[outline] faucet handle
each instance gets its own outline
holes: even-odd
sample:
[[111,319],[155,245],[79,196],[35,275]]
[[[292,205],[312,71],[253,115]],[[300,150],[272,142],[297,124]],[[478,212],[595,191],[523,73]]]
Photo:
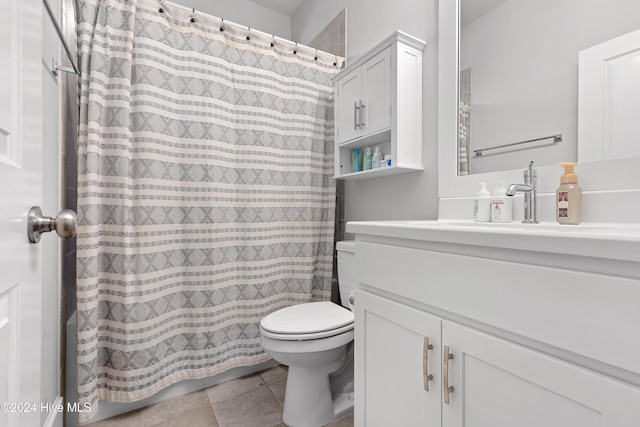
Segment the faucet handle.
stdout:
[[524,177],[527,178],[534,177],[534,179],[537,175],[537,173],[536,171],[533,167],[534,161],[531,161],[528,168],[524,170]]

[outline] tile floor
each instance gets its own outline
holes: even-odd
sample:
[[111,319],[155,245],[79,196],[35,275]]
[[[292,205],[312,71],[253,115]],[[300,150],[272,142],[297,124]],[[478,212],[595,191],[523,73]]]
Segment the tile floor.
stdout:
[[[287,372],[286,367],[277,366],[261,372],[217,385],[210,388],[174,398],[134,411],[88,425],[87,427],[212,427],[255,427],[286,426],[282,421],[282,414]],[[353,413],[331,424],[330,427],[350,427],[354,426]]]

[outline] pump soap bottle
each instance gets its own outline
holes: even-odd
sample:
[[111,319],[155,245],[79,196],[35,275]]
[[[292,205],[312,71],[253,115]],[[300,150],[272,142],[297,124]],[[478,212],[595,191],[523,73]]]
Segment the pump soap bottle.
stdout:
[[479,222],[491,222],[490,199],[490,193],[487,189],[486,182],[479,182],[480,188],[477,194],[477,198],[474,201],[474,221]]
[[561,177],[561,184],[556,193],[556,218],[558,223],[563,224],[571,224],[575,225],[581,223],[582,207],[582,189],[577,185],[578,178],[573,169],[577,163],[561,162],[560,166],[565,168],[565,172]]
[[506,188],[503,180],[499,180],[498,184],[498,188],[494,191],[494,195],[491,199],[491,221],[494,222],[510,223],[512,220],[512,197],[506,196]]

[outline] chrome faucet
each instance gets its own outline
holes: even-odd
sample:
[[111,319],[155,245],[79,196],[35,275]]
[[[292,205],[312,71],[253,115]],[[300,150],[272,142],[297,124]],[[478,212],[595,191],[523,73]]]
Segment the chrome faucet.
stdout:
[[507,192],[507,196],[513,196],[518,192],[524,192],[524,218],[523,223],[530,223],[537,224],[536,201],[536,171],[533,167],[533,161],[531,161],[528,169],[524,169],[524,184],[513,184],[508,187]]

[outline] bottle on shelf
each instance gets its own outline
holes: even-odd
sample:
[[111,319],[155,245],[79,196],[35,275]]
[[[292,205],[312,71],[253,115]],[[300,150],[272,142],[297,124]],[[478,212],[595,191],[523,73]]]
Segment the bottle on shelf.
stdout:
[[383,158],[382,153],[381,146],[376,146],[372,158],[372,169],[376,169],[381,167]]
[[364,171],[372,169],[372,158],[371,147],[366,147],[363,162],[363,171]]

